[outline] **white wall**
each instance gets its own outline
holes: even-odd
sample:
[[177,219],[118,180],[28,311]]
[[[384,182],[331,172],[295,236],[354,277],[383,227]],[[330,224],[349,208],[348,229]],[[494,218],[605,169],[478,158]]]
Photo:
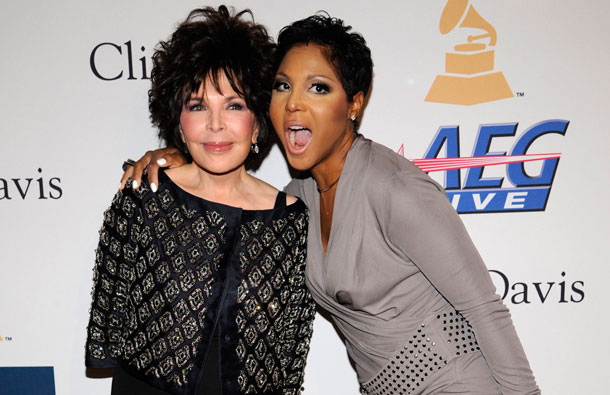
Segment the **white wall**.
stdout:
[[[606,1],[575,2],[474,0],[470,2],[498,32],[494,69],[503,72],[515,97],[468,106],[423,101],[437,74],[444,74],[446,52],[464,41],[470,30],[457,28],[445,36],[439,32],[439,21],[446,1],[255,1],[232,1],[237,9],[249,7],[275,36],[283,25],[323,9],[345,20],[365,36],[372,50],[375,64],[374,87],[360,132],[396,150],[404,144],[404,155],[412,159],[422,158],[440,127],[459,124],[461,157],[471,156],[480,125],[518,123],[516,137],[495,137],[489,151],[509,151],[528,128],[545,120],[560,119],[570,121],[565,134],[546,134],[533,142],[527,154],[561,153],[545,211],[466,214],[461,215],[489,268],[503,273],[509,281],[507,301],[536,377],[543,391],[550,394],[603,393],[610,341],[604,330],[610,322],[605,303],[609,296],[609,163],[605,155],[610,145],[607,126],[610,58],[608,51],[610,28],[606,20],[610,7]],[[141,56],[149,57],[156,42],[167,37],[192,8],[202,5],[195,1],[62,1],[4,2],[0,16],[0,109],[0,222],[0,366],[54,366],[56,394],[108,394],[111,380],[86,378],[83,360],[94,254],[102,214],[118,185],[122,160],[159,145],[146,113],[149,80],[141,79]],[[355,394],[359,389],[343,347],[329,323],[318,317],[305,377],[306,394]],[[257,175],[280,188],[290,179],[283,159],[275,148]],[[109,82],[96,77],[90,67],[90,53],[100,42],[116,43],[123,53],[107,45],[99,49],[95,61],[100,73],[109,78],[123,71],[123,77]],[[505,165],[487,167],[483,177],[505,177],[502,188],[512,188]],[[128,79],[127,41],[132,43],[134,79]],[[527,173],[537,175],[542,161],[527,163]],[[500,275],[492,274],[500,293],[505,287]],[[442,183],[443,174],[431,174]],[[490,193],[481,190],[482,200]]]

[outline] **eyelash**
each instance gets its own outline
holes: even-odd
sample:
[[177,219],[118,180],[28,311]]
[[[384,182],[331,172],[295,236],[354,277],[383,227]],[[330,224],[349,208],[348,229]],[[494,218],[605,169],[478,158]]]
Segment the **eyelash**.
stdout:
[[280,91],[286,91],[291,88],[290,87],[289,84],[283,81],[275,81],[273,85],[273,90]]
[[[310,88],[308,90],[312,92],[318,94],[326,94],[330,92],[330,87],[326,83],[316,82],[311,84]],[[282,81],[276,81],[273,85],[273,90],[282,92],[290,90],[290,85],[286,82]]]
[[[313,82],[309,90],[313,90],[315,92],[313,93],[322,94],[326,94],[330,92],[330,87],[326,84],[318,82],[314,83]],[[322,91],[317,91],[320,90]]]
[[[187,104],[186,108],[187,107],[188,111],[200,111],[204,109],[204,107],[201,103],[197,103],[195,104]],[[227,108],[230,110],[239,111],[243,110],[245,106],[239,103],[230,103]]]
[[199,111],[203,109],[203,107],[201,103],[198,103],[194,104],[187,104],[187,109],[190,111]]

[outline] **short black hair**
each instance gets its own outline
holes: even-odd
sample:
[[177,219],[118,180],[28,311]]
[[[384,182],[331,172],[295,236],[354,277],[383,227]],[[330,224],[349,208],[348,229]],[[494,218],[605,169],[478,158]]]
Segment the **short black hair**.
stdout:
[[[264,146],[267,142],[271,125],[268,114],[274,70],[272,64],[276,47],[264,26],[255,23],[250,9],[235,13],[229,11],[226,6],[219,6],[218,10],[208,7],[193,10],[167,41],[160,42],[153,56],[153,68],[151,74],[152,87],[149,91],[149,109],[152,122],[159,130],[159,136],[167,146],[173,146],[186,153],[186,146],[180,135],[179,125],[182,108],[191,95],[209,78],[217,90],[220,90],[218,83],[219,73],[224,73],[234,91],[243,97],[249,109],[254,113],[259,132],[257,143]],[[243,19],[243,15],[250,15],[250,20]]]
[[362,91],[365,97],[368,93],[372,82],[373,65],[371,53],[362,35],[351,31],[352,27],[344,24],[343,20],[332,17],[325,12],[319,13],[293,23],[283,28],[279,34],[276,55],[275,69],[277,70],[287,52],[296,45],[314,43],[328,49],[327,58],[334,67],[350,102],[355,94]]

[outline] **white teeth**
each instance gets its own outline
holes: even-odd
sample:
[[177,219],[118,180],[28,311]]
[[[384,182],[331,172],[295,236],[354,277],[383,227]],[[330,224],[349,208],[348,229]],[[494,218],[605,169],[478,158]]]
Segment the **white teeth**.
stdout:
[[297,131],[300,130],[305,130],[308,128],[296,126],[292,126],[288,128],[291,130]]
[[296,132],[294,130],[290,130],[292,131],[289,134],[289,138],[291,145],[293,145],[294,146],[296,142]]

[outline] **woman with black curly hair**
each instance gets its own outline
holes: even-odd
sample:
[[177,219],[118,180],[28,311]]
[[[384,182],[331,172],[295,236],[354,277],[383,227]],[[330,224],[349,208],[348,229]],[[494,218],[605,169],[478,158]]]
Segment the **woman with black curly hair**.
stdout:
[[271,61],[275,47],[263,26],[244,19],[250,11],[231,14],[225,6],[193,10],[168,41],[161,42],[153,57],[152,86],[148,96],[151,117],[164,143],[178,148],[188,160],[186,166],[159,172],[160,185],[146,182],[118,192],[104,217],[94,271],[93,299],[86,349],[86,366],[93,368],[115,368],[111,394],[299,394],[315,309],[305,285],[304,273],[308,212],[303,202],[246,173],[245,161],[265,148],[269,126],[268,111],[273,74]]

